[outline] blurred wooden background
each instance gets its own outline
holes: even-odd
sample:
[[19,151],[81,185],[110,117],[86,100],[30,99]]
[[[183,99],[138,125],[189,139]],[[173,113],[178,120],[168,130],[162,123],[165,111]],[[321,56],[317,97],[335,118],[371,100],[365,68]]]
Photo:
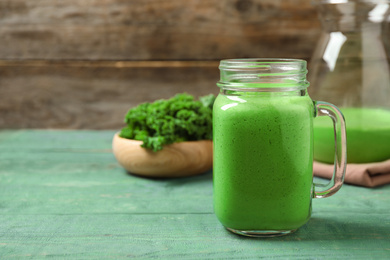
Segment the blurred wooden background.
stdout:
[[123,127],[123,118],[128,109],[142,102],[171,97],[176,93],[186,92],[198,96],[219,92],[215,84],[219,78],[218,61],[225,58],[262,57],[282,57],[310,59],[320,32],[320,26],[315,9],[309,0],[100,0],[0,0],[0,129],[26,128],[117,129]]

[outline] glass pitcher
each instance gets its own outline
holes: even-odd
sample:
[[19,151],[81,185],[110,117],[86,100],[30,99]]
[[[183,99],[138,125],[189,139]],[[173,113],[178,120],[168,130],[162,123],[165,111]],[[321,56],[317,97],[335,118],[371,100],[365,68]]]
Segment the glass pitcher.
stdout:
[[[322,33],[310,62],[308,78],[311,86],[308,90],[311,97],[317,100],[327,100],[340,108],[346,119],[347,129],[348,163],[365,163],[390,159],[390,67],[389,63],[390,51],[390,30],[389,23],[390,1],[378,0],[365,1],[361,0],[315,0],[314,3],[318,10],[322,28]],[[333,132],[325,118],[314,119],[314,160],[329,163],[333,162],[334,150]]]

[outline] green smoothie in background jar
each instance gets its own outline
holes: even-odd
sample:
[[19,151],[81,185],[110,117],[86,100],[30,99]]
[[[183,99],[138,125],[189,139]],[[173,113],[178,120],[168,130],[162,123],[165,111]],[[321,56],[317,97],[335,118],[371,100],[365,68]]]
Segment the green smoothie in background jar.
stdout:
[[[310,61],[309,78],[310,84],[309,93],[312,98],[331,102],[339,107],[345,117],[347,132],[348,163],[368,163],[390,160],[390,52],[389,7],[390,1],[368,1],[346,0],[342,1],[312,0],[313,6],[317,8],[322,27],[322,31]],[[314,120],[314,159],[319,162],[332,163],[334,159],[333,152],[334,148],[333,131],[329,124],[330,120],[319,118]]]
[[[214,104],[213,113],[213,133],[214,155],[213,176],[215,213],[220,222],[229,230],[238,234],[250,236],[273,236],[289,234],[305,224],[311,215],[311,197],[326,197],[332,195],[341,187],[346,165],[344,120],[341,112],[331,104],[323,102],[313,102],[307,94],[306,62],[302,60],[274,59],[235,59],[220,61],[221,80],[217,84],[222,89]],[[313,117],[325,115],[332,116],[336,121],[335,128],[338,151],[336,155],[336,171],[330,185],[323,191],[316,191],[312,176],[313,159]]]
[[[390,110],[381,108],[349,108],[340,108],[345,116],[347,125],[347,135],[348,163],[364,163],[382,161],[390,158]],[[315,160],[327,163],[332,163],[334,158],[334,151],[333,130],[327,118],[318,118],[314,120],[314,142],[315,146],[314,155]]]

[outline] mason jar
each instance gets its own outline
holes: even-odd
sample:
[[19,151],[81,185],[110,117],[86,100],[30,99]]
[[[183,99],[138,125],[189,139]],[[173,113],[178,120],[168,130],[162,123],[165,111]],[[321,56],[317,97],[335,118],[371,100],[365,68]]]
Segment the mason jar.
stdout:
[[[334,105],[324,102],[312,101],[307,92],[309,84],[306,78],[306,61],[293,59],[231,59],[220,61],[220,81],[216,84],[221,88],[213,107],[213,150],[214,154],[213,171],[214,211],[221,224],[234,233],[250,236],[274,236],[288,234],[296,230],[307,222],[311,213],[311,197],[323,198],[333,194],[342,186],[346,164],[346,147],[345,124],[342,113]],[[318,116],[328,116],[333,121],[336,146],[334,153],[335,159],[335,170],[333,178],[327,186],[317,190],[317,186],[313,184],[313,119]]]

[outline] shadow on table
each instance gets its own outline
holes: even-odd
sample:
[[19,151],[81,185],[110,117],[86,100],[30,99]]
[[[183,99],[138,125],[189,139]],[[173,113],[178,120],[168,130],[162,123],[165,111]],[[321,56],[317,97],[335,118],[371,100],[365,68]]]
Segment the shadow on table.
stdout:
[[171,177],[167,178],[151,177],[143,176],[134,174],[130,172],[126,171],[128,175],[138,178],[146,179],[159,182],[165,182],[170,185],[174,186],[177,185],[181,185],[185,183],[190,183],[190,182],[194,183],[205,182],[212,182],[212,169],[201,174],[193,176],[179,177]]
[[[317,216],[313,217],[302,227],[292,234],[280,237],[264,238],[258,238],[262,239],[280,241],[308,241],[331,240],[335,241],[342,240],[352,240],[356,239],[373,240],[390,239],[390,225],[385,221],[375,221],[375,218],[369,216],[364,214],[368,219],[363,220],[359,217],[354,218],[349,214],[342,217],[343,218],[321,217]],[[248,237],[240,236],[232,233],[226,230],[231,236],[242,239],[254,239]],[[358,214],[354,215],[358,217]]]

